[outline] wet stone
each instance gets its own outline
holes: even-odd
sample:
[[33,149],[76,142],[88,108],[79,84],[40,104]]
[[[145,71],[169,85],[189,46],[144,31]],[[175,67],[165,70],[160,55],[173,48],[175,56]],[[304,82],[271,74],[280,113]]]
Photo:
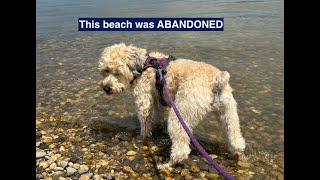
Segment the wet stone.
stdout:
[[40,144],[39,148],[42,149],[48,149],[49,147],[49,145],[47,144],[41,143],[43,144]]
[[124,166],[123,168],[123,172],[129,173],[133,171],[132,170],[131,167],[127,166]]
[[52,163],[49,167],[49,169],[53,170],[53,169],[57,167],[56,163]]
[[144,146],[141,148],[145,151],[148,151],[149,150],[148,146]]
[[246,171],[242,170],[238,170],[237,172],[241,174],[242,174]]
[[36,147],[39,147],[41,143],[42,142],[37,142],[36,145]]
[[103,151],[107,150],[107,146],[103,144],[97,144],[97,148],[99,151]]
[[49,147],[49,149],[54,149],[56,147],[55,144],[50,144]]
[[206,163],[201,161],[201,162],[198,163],[200,170],[204,171],[208,171],[209,169],[209,165]]
[[214,167],[210,166],[208,168],[208,172],[212,174],[217,174],[218,173],[216,169]]
[[75,165],[74,163],[72,167],[75,169],[79,169],[80,168],[80,164],[75,163]]
[[112,143],[116,144],[120,142],[121,141],[117,138],[112,138],[112,141],[111,139]]
[[131,172],[130,173],[130,178],[134,178],[134,179],[139,177],[139,174],[133,171]]
[[92,159],[93,157],[93,155],[91,154],[85,154],[83,157],[83,159],[88,160]]
[[71,176],[77,172],[77,170],[73,168],[69,167],[66,168],[67,172],[67,176]]
[[94,175],[93,178],[93,180],[103,180],[103,178],[102,178],[98,175]]
[[250,163],[239,161],[238,160],[237,165],[245,168],[249,168],[250,167]]
[[199,174],[201,178],[204,178],[206,174],[207,173],[201,172]]
[[118,136],[119,140],[124,141],[131,141],[131,135],[127,133],[119,133]]
[[48,166],[49,168],[49,163],[46,161],[42,161],[44,162],[40,162],[39,165],[39,166],[44,168],[45,170]]
[[72,178],[74,180],[79,180],[81,175],[77,173],[78,174],[73,175]]
[[183,177],[178,174],[175,174],[173,177],[173,179],[178,180],[180,180],[185,179]]
[[210,157],[214,159],[218,158],[218,156],[214,154],[210,154]]
[[42,179],[44,176],[41,174],[36,174],[36,179]]
[[131,160],[130,162],[127,158],[122,164],[124,166],[130,166],[131,162]]
[[136,155],[138,153],[135,151],[131,150],[127,152],[126,155],[131,156]]
[[56,167],[52,170],[57,171],[63,171],[65,169],[61,167]]
[[82,174],[88,172],[89,168],[88,166],[84,165],[80,165],[79,169],[78,170],[79,173]]
[[51,127],[57,127],[58,123],[55,121],[53,122],[51,122]]
[[42,133],[38,132],[36,132],[36,138],[41,138],[42,137]]
[[79,160],[81,159],[77,157],[71,157],[69,161],[73,163],[75,163]]
[[75,137],[73,140],[73,142],[80,143],[82,140],[83,139],[79,137]]
[[189,168],[190,171],[194,173],[199,173],[200,172],[200,168],[199,167],[195,165],[191,165]]
[[49,137],[45,137],[43,141],[44,143],[48,144],[53,142],[53,138]]
[[181,174],[182,178],[183,177],[187,175],[190,174],[189,170],[187,169],[182,169]]
[[89,180],[93,175],[93,173],[86,173],[88,174],[83,174],[80,176],[80,180]]
[[97,170],[98,174],[103,174],[107,172],[108,170],[108,166],[104,165],[103,164],[100,168],[96,168],[99,170]]
[[42,151],[38,152],[36,152],[36,158],[41,158],[45,156],[46,156],[46,152]]
[[107,115],[108,113],[108,116],[111,116],[115,115],[115,111],[109,110],[111,111],[108,111]]
[[58,171],[54,172],[54,173],[52,177],[53,180],[58,180],[60,176],[61,177],[65,176],[65,173],[62,171]]
[[65,147],[64,146],[60,146],[59,151],[62,152],[66,151]]
[[170,177],[171,175],[171,174],[170,170],[166,169],[162,169],[161,171],[160,169],[160,173],[166,177]]
[[[139,161],[137,160],[139,159],[135,159],[131,161],[129,162],[131,162],[129,166],[133,169],[136,170],[137,165]],[[131,155],[130,157],[132,157]]]
[[105,178],[108,180],[113,180],[114,178],[110,175],[109,175]]
[[58,161],[57,164],[58,168],[59,167],[65,168],[68,164],[68,162],[66,161]]
[[188,174],[187,176],[186,174],[185,178],[184,176],[185,180],[192,180],[193,178],[193,176],[192,176]]
[[208,175],[207,173],[205,177],[209,180],[217,180],[219,176],[218,174],[208,173]]
[[225,167],[230,166],[234,164],[234,161],[230,160],[223,160],[222,163]]

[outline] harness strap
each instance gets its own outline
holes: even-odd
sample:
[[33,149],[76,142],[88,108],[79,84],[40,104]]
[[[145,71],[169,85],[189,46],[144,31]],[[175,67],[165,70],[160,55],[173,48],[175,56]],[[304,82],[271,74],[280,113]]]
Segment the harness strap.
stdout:
[[[142,72],[146,70],[147,68],[151,67],[157,70],[161,69],[163,75],[165,75],[167,71],[167,67],[170,62],[176,59],[174,56],[170,55],[169,56],[168,58],[158,59],[155,58],[148,55],[146,56],[148,56],[144,65]],[[163,79],[160,75],[158,71],[156,71],[156,81],[155,85],[158,92],[159,97],[159,101],[163,106],[167,106],[167,104],[165,100],[164,101],[163,90],[164,85],[163,83]]]

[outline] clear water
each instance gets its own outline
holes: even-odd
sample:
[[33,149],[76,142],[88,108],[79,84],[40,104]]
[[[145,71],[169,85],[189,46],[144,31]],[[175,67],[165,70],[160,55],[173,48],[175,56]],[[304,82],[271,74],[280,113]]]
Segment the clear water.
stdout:
[[[284,130],[284,65],[283,56],[284,29],[283,0],[253,0],[243,1],[239,0],[167,1],[152,0],[148,1],[142,0],[120,1],[98,0],[92,2],[81,0],[37,0],[36,18],[37,22],[37,46],[36,73],[37,82],[36,89],[37,109],[54,113],[61,112],[88,121],[96,119],[118,124],[122,126],[138,126],[132,100],[129,93],[117,96],[107,97],[98,86],[98,82],[101,78],[97,70],[99,57],[103,48],[120,42],[131,43],[139,47],[145,48],[150,51],[159,51],[179,57],[192,59],[207,62],[223,70],[227,70],[231,75],[231,85],[234,89],[234,95],[237,100],[242,132],[247,142],[250,161],[257,167],[262,167],[252,170],[258,173],[267,174],[273,171],[283,173]],[[224,17],[224,32],[78,32],[77,17]],[[205,136],[207,140],[214,139],[222,140],[222,132],[215,118],[211,113],[204,123],[200,124],[196,131],[197,136]]]

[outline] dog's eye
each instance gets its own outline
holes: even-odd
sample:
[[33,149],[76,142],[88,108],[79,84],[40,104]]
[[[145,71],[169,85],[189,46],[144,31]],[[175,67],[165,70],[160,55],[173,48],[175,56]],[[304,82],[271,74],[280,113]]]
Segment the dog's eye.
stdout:
[[105,70],[106,73],[109,73],[109,70]]

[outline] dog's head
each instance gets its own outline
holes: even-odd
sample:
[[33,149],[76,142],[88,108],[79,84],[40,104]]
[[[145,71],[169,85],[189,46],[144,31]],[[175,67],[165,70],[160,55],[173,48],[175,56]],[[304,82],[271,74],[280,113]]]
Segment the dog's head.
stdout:
[[139,74],[138,71],[142,69],[146,56],[146,50],[132,46],[132,45],[128,46],[123,43],[119,43],[121,44],[116,44],[112,46],[105,48],[101,55],[99,63],[99,69],[100,73],[103,77],[103,81],[100,81],[100,85],[107,94],[110,95],[114,93],[120,93],[124,91],[128,87],[130,83],[134,78],[135,76]]

